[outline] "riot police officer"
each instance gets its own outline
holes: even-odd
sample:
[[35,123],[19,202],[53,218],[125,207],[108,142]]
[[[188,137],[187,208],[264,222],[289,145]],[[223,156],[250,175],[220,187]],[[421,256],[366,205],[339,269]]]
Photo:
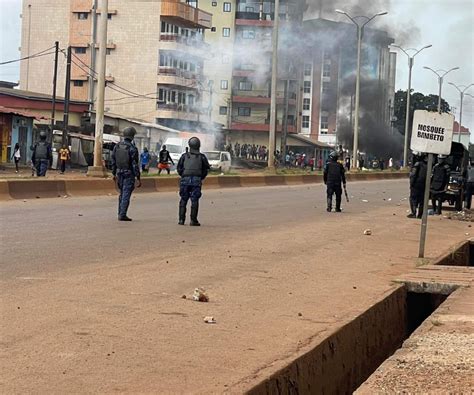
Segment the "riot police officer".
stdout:
[[438,161],[434,167],[433,167],[430,190],[432,201],[433,210],[436,215],[441,215],[442,207],[442,203],[444,199],[446,188],[449,182],[450,172],[450,166],[446,162],[446,155],[438,155]]
[[132,221],[127,215],[128,209],[132,193],[135,188],[135,184],[137,179],[137,187],[141,187],[139,164],[139,155],[138,150],[133,143],[133,141],[136,131],[134,127],[128,127],[123,130],[124,140],[115,146],[112,155],[112,170],[114,178],[120,191],[118,207],[118,221]]
[[52,160],[52,149],[50,144],[46,140],[47,135],[45,131],[41,131],[39,136],[41,140],[33,146],[32,161],[36,169],[37,177],[45,176],[48,168]]
[[207,176],[210,166],[206,156],[200,153],[200,140],[196,137],[192,137],[188,142],[189,148],[189,152],[183,154],[179,160],[177,167],[177,172],[181,177],[180,186],[179,220],[178,225],[184,225],[186,216],[186,209],[188,200],[191,199],[191,217],[190,226],[201,226],[198,220],[199,200],[202,195],[201,190],[202,182]]
[[[413,158],[413,164],[410,173],[410,205],[411,213],[406,217],[411,218],[421,218],[423,213],[423,206],[426,178],[427,174],[427,170],[426,155],[422,154],[419,155],[414,153]],[[418,215],[416,214],[418,209]]]
[[330,212],[332,211],[332,203],[333,195],[336,194],[336,212],[341,212],[341,207],[342,193],[341,182],[345,187],[346,183],[345,172],[344,168],[342,164],[338,162],[338,154],[336,151],[332,151],[329,156],[329,159],[324,168],[323,179],[324,177],[324,182],[327,187],[327,211]]

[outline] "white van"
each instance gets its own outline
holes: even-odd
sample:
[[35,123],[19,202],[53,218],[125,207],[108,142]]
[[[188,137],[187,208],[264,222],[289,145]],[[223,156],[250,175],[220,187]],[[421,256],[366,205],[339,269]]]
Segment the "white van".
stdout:
[[207,158],[211,167],[211,170],[215,170],[224,173],[230,171],[231,167],[231,157],[229,152],[223,151],[208,151],[203,153]]
[[166,148],[169,152],[171,157],[175,163],[176,164],[177,164],[180,158],[185,151],[185,147],[187,146],[187,140],[180,138],[176,138],[172,137],[174,138],[167,138],[164,144],[162,145],[166,145]]

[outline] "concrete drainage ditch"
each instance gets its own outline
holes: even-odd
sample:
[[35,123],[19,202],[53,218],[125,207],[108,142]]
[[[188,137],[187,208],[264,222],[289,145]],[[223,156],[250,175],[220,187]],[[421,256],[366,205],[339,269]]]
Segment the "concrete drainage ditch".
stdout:
[[[451,253],[450,264],[467,267],[458,269],[450,267],[443,271],[446,266],[433,266],[420,268],[413,274],[407,275],[407,279],[398,280],[399,284],[370,308],[330,335],[315,347],[298,357],[285,367],[281,369],[252,388],[248,393],[252,395],[269,394],[315,394],[352,393],[374,373],[380,365],[397,351],[410,336],[448,297],[451,293],[460,287],[469,286],[474,278],[473,269],[465,266],[472,266],[473,252],[473,241],[460,244]],[[440,264],[446,264],[447,256],[439,260]],[[469,271],[467,277],[460,271]],[[446,276],[448,280],[443,281],[443,272]]]

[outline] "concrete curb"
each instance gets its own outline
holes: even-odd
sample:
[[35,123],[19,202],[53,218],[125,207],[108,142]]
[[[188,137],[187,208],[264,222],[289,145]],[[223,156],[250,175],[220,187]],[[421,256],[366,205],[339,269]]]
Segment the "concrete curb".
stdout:
[[[90,196],[113,195],[118,193],[113,179],[100,179],[88,178],[86,179],[58,180],[45,179],[19,180],[0,180],[0,201],[15,199],[27,199],[60,197],[65,195],[76,196]],[[250,175],[248,176],[210,176],[204,182],[204,189],[231,188],[265,186],[316,184],[323,183],[323,175]],[[174,192],[179,190],[179,178],[172,177],[168,178],[151,177],[142,179],[142,188],[135,190],[140,193],[159,192]],[[403,179],[409,177],[407,172],[388,173],[347,173],[347,181],[369,181],[387,179]]]

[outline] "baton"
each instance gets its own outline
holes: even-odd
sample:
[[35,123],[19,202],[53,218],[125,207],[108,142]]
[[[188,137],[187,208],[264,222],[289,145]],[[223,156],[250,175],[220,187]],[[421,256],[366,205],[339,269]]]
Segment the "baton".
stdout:
[[343,186],[344,187],[344,191],[347,203],[348,201],[349,203],[349,199],[345,183]]

